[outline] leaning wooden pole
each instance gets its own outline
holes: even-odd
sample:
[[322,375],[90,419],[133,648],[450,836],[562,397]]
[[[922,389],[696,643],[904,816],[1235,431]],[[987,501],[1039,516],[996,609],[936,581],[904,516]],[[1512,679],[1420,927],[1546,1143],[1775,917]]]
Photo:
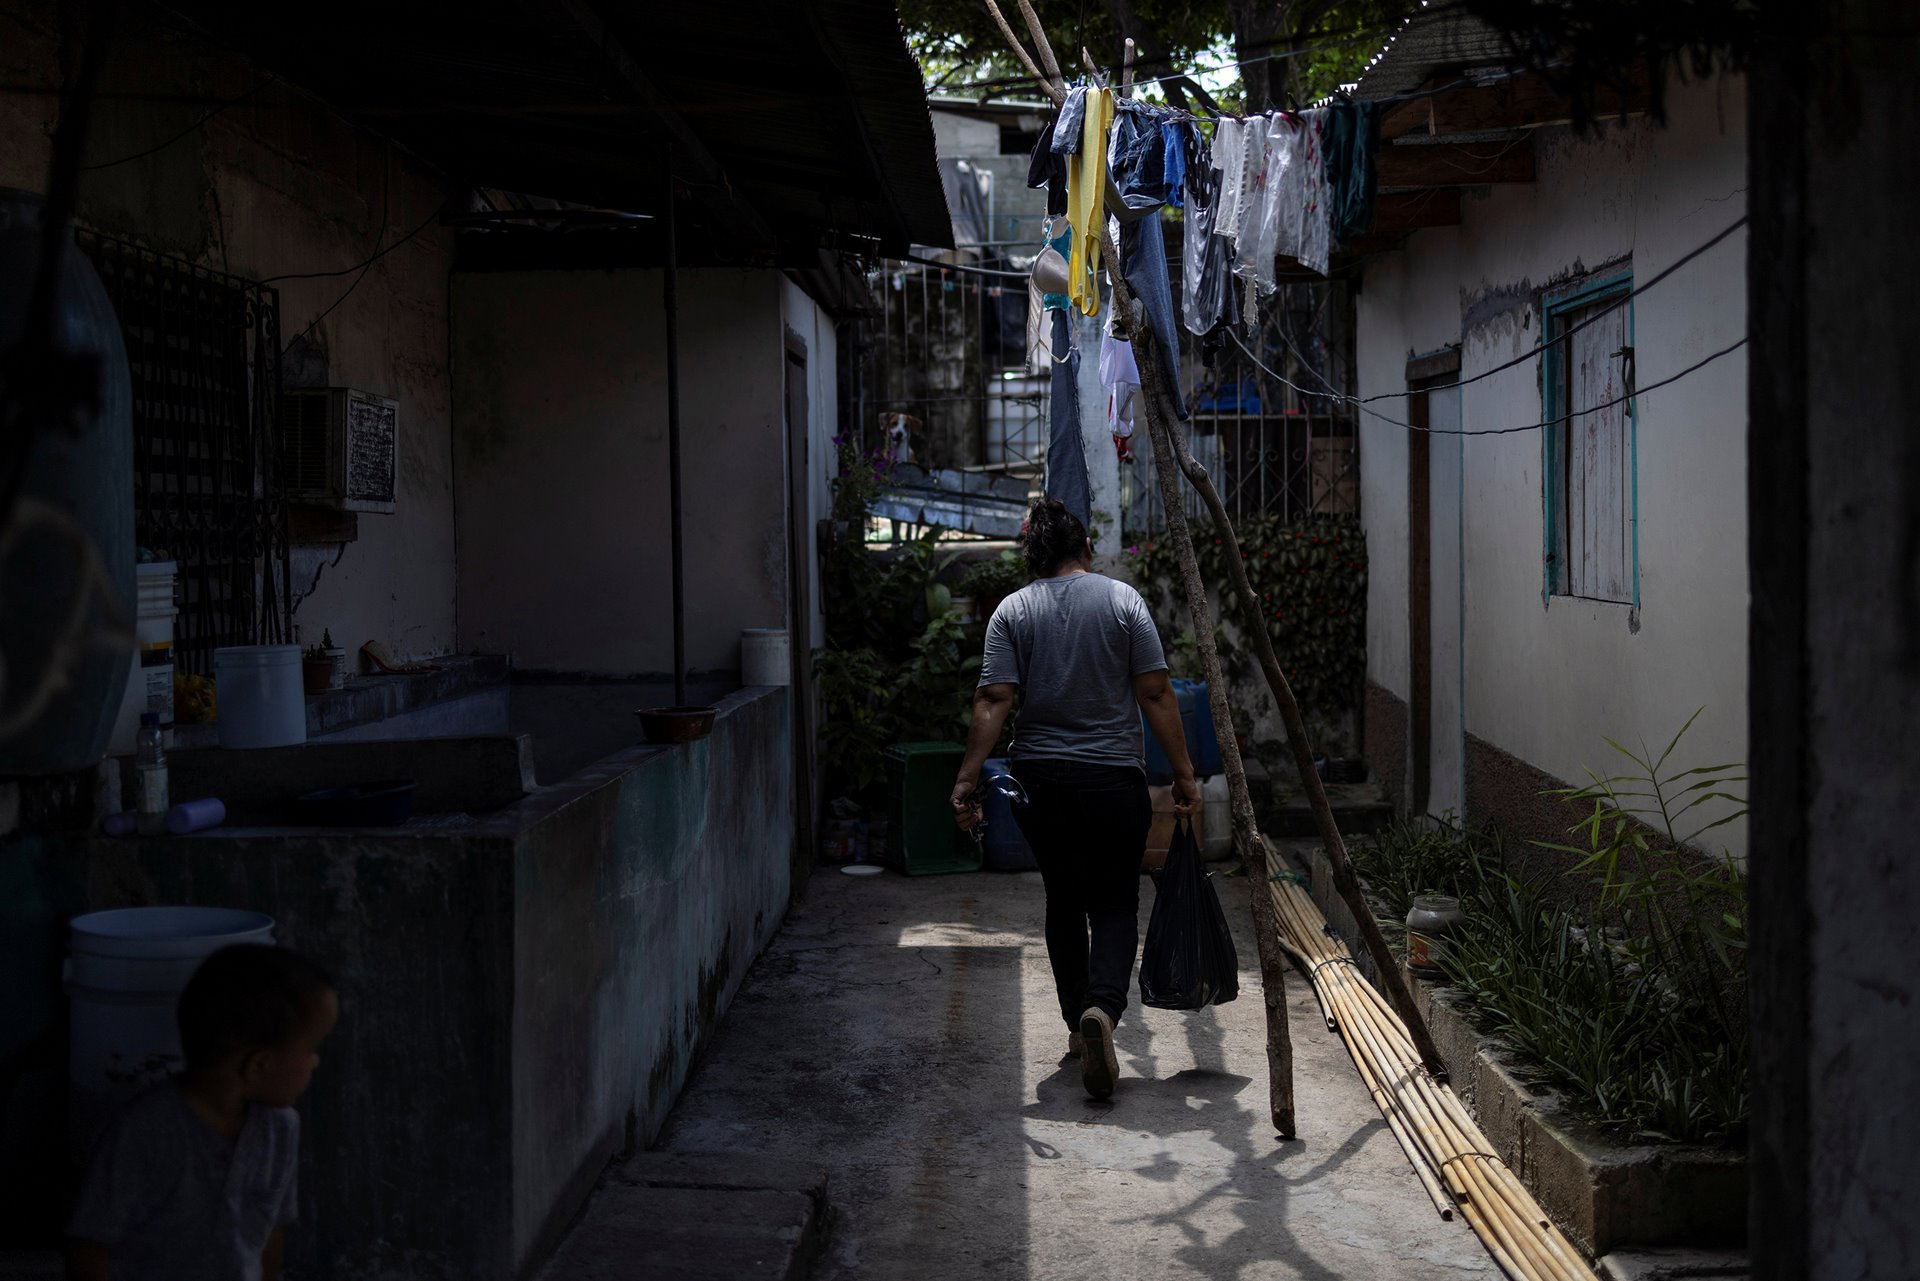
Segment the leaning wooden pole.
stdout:
[[[1270,895],[1260,892],[1270,878],[1265,843],[1259,834],[1226,695],[1227,688],[1216,647],[1210,608],[1177,489],[1170,415],[1148,398],[1143,407],[1169,521],[1169,535],[1176,548],[1204,675],[1208,682],[1217,736],[1228,781],[1235,847],[1252,888],[1251,903],[1262,982],[1269,1070],[1270,1118],[1278,1134],[1291,1138],[1297,1133],[1293,1087],[1292,1050],[1285,1003],[1286,957]],[[1101,252],[1114,292],[1112,304],[1139,326],[1142,314],[1125,282],[1118,248],[1102,233]],[[1136,346],[1144,387],[1165,404],[1172,405],[1169,382],[1150,343]],[[1019,43],[993,0],[984,2],[1022,62],[1035,67],[1035,61]],[[1029,17],[1029,27],[1040,53],[1039,60],[1051,68],[1059,65],[1038,23]],[[1065,102],[1065,85],[1057,75],[1040,78],[1056,104]]]
[[[1225,549],[1233,586],[1246,614],[1242,626],[1252,636],[1261,668],[1280,714],[1320,838],[1327,853],[1334,885],[1358,925],[1359,933],[1395,1011],[1406,1025],[1425,1068],[1438,1079],[1446,1080],[1447,1071],[1408,987],[1399,962],[1390,951],[1370,906],[1366,903],[1313,760],[1313,753],[1300,707],[1279,664],[1258,596],[1252,589],[1232,522],[1205,468],[1189,453],[1184,440],[1175,432],[1173,442],[1181,470],[1208,508]],[[1134,348],[1138,362],[1140,343]]]
[[[1148,334],[1134,345],[1142,380],[1141,406],[1155,460],[1155,471],[1167,517],[1166,537],[1174,544],[1181,571],[1182,585],[1209,694],[1216,734],[1228,782],[1234,844],[1252,890],[1252,910],[1265,1007],[1272,1121],[1278,1132],[1291,1138],[1296,1132],[1293,1104],[1291,1042],[1285,1006],[1285,972],[1287,960],[1269,895],[1261,892],[1271,876],[1266,845],[1258,829],[1232,719],[1226,682],[1217,651],[1207,592],[1201,577],[1176,477],[1171,420],[1157,403],[1166,397],[1155,340]],[[1113,305],[1130,317],[1129,329],[1138,335],[1145,320],[1118,271],[1120,256],[1103,238],[1103,252],[1114,287]]]

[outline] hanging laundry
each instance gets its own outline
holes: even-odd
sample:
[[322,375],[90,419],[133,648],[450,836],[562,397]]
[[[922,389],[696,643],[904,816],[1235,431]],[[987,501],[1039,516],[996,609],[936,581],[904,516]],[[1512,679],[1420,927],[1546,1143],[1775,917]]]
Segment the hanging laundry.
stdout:
[[1221,174],[1220,194],[1212,233],[1232,243],[1236,240],[1239,228],[1240,200],[1245,160],[1246,121],[1227,117],[1217,124],[1213,147],[1213,168]]
[[1279,216],[1274,200],[1273,171],[1276,159],[1284,164],[1284,152],[1275,148],[1272,134],[1282,116],[1249,117],[1245,132],[1245,149],[1235,242],[1234,274],[1254,285],[1247,293],[1247,307],[1250,313],[1253,296],[1273,292],[1273,249],[1276,244]]
[[1071,302],[1086,315],[1096,315],[1099,309],[1099,263],[1098,238],[1106,228],[1105,189],[1107,178],[1107,137],[1115,116],[1114,99],[1109,89],[1101,88],[1087,91],[1080,150],[1069,160],[1069,216],[1073,230],[1069,269]]
[[1072,344],[1072,317],[1063,309],[1048,312],[1052,325],[1052,347],[1055,353],[1050,386],[1050,416],[1044,493],[1060,500],[1086,525],[1091,522],[1091,489],[1081,430],[1078,379],[1081,355]]
[[1058,126],[1052,140],[1052,150],[1063,156],[1069,156],[1077,153],[1081,147],[1088,90],[1083,84],[1070,88],[1057,116]]
[[1047,214],[1051,217],[1064,216],[1067,211],[1067,163],[1065,157],[1055,152],[1052,146],[1057,119],[1047,121],[1043,127],[1030,159],[1026,185],[1031,189],[1047,188]]
[[1220,174],[1209,165],[1204,169],[1189,171],[1186,187],[1187,202],[1184,216],[1182,301],[1186,328],[1200,336],[1233,319],[1231,262],[1232,246],[1223,238],[1213,234],[1214,220],[1220,205]]
[[1377,189],[1377,155],[1379,143],[1379,109],[1374,101],[1338,104],[1328,109],[1324,165],[1329,189],[1331,235],[1342,244],[1370,231]]
[[1166,200],[1176,208],[1183,207],[1183,190],[1186,177],[1190,140],[1195,130],[1190,122],[1170,119],[1162,121],[1160,126],[1164,150],[1163,166],[1167,188]]
[[1160,212],[1155,212],[1119,227],[1123,274],[1142,306],[1158,349],[1159,360],[1167,375],[1168,387],[1179,417],[1185,419],[1188,415],[1180,385],[1178,338],[1171,295],[1171,282]]
[[1167,200],[1168,180],[1165,170],[1166,145],[1160,129],[1160,113],[1132,100],[1119,100],[1116,107],[1109,148],[1109,168],[1116,191],[1125,207],[1131,210],[1158,209]]
[[1308,269],[1325,276],[1329,264],[1330,210],[1321,137],[1326,111],[1322,109],[1302,113],[1283,126],[1278,117],[1272,139],[1285,158],[1275,177],[1276,206],[1280,215],[1274,249],[1279,255],[1291,257]]
[[1126,338],[1118,337],[1109,328],[1103,330],[1099,369],[1102,386],[1107,390],[1107,424],[1110,433],[1115,439],[1124,459],[1128,452],[1118,443],[1127,441],[1134,432],[1134,401],[1141,384],[1141,378],[1131,344]]
[[[1064,261],[1069,260],[1072,250],[1072,235],[1071,228],[1064,219],[1060,220],[1062,229],[1056,237],[1050,232],[1054,221],[1050,216],[1043,228],[1043,243]],[[1043,304],[1046,308],[1064,310],[1074,305],[1067,294],[1051,292],[1043,292]]]

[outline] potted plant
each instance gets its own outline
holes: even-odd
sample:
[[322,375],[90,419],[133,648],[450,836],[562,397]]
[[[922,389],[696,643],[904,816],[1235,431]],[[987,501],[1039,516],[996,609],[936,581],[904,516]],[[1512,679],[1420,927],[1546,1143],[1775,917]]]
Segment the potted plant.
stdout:
[[333,659],[326,654],[322,645],[315,644],[303,650],[302,659],[303,682],[305,692],[310,695],[327,692],[332,686]]

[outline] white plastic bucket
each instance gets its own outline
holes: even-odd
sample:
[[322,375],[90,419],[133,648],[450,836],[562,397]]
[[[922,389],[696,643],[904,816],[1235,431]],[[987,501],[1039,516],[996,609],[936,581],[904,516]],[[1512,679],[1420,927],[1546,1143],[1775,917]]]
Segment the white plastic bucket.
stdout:
[[205,957],[232,943],[273,943],[273,919],[259,912],[209,907],[142,907],[91,913],[72,918],[66,974],[71,1016],[69,1069],[75,1154],[84,1154],[115,1104],[178,1070],[182,1062],[175,1014],[178,996]]
[[790,684],[791,673],[789,639],[787,629],[745,629],[741,635],[741,660],[742,684],[746,686],[784,686]]
[[214,653],[219,744],[224,748],[258,748],[294,745],[306,742],[306,710],[300,648],[294,645],[260,645],[219,648]]
[[115,755],[128,755],[136,752],[139,714],[149,711],[158,712],[163,729],[174,724],[173,680],[175,668],[173,653],[177,562],[167,561],[137,564],[137,609],[135,661],[129,672],[109,751]]
[[1214,860],[1226,858],[1232,850],[1231,804],[1228,783],[1225,775],[1214,775],[1205,780],[1201,785],[1204,841],[1203,858]]

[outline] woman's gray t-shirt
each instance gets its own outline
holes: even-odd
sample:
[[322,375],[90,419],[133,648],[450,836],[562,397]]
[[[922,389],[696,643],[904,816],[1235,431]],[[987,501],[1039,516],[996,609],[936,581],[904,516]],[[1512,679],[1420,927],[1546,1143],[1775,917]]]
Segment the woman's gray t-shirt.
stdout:
[[980,684],[1015,684],[1022,694],[1011,753],[1014,759],[1062,759],[1135,766],[1143,765],[1144,739],[1132,678],[1167,667],[1161,642],[1144,600],[1131,585],[1091,572],[1039,579],[1002,601],[987,626]]

